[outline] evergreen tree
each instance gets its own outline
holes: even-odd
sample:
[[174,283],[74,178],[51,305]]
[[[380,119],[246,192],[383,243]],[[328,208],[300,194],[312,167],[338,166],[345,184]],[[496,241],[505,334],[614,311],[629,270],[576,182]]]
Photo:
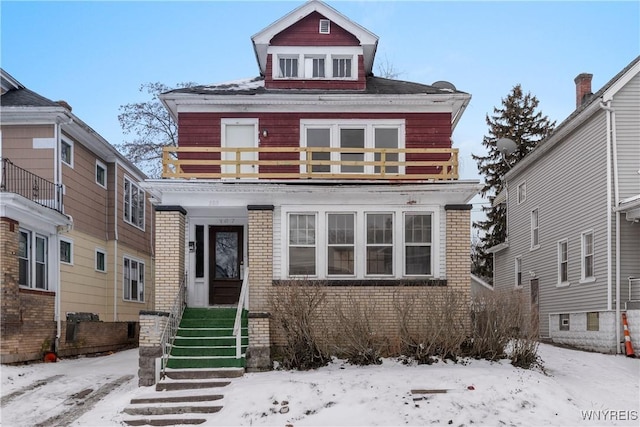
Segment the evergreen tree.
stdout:
[[[477,161],[479,170],[484,177],[484,186],[481,191],[481,195],[489,201],[489,206],[484,206],[483,210],[486,214],[486,219],[475,222],[474,226],[480,228],[479,239],[472,261],[472,272],[490,282],[493,276],[493,256],[486,250],[506,240],[506,204],[492,206],[494,198],[503,190],[503,179],[505,174],[519,161],[535,148],[539,142],[545,138],[553,131],[555,124],[537,110],[539,103],[538,99],[529,93],[524,94],[520,84],[514,87],[507,97],[502,99],[501,107],[494,107],[492,115],[486,114],[486,122],[489,128],[488,134],[483,139],[483,144],[487,151],[487,155],[472,155],[473,159]],[[496,142],[502,138],[509,138],[515,143],[517,148],[510,155],[504,155],[496,148]]]

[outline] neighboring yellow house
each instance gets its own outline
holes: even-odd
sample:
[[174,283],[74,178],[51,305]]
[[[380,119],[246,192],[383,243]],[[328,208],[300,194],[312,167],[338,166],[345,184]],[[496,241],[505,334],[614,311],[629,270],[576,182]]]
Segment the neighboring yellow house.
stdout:
[[138,312],[153,309],[153,211],[147,196],[138,183],[147,177],[90,127],[71,112],[71,107],[63,101],[54,102],[28,89],[1,69],[2,88],[0,101],[2,177],[0,196],[0,262],[3,274],[0,278],[2,296],[1,363],[10,363],[41,358],[45,351],[55,350],[60,356],[98,352],[138,345]]

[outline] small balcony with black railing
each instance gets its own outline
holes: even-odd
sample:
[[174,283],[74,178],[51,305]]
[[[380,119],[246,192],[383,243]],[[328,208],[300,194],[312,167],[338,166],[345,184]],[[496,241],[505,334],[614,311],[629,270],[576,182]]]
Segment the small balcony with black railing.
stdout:
[[9,158],[2,158],[0,163],[1,171],[0,192],[14,193],[32,201],[37,204],[54,210],[63,214],[63,196],[62,185],[56,184],[14,164]]

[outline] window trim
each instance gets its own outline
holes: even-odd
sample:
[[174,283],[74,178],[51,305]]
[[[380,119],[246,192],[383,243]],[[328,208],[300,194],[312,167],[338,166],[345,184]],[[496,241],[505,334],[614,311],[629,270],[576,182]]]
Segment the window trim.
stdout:
[[[585,231],[581,233],[581,274],[580,283],[588,283],[596,281],[595,270],[595,232],[591,229]],[[588,234],[591,236],[591,241],[592,251],[590,255],[591,257],[591,264],[592,276],[586,276],[586,265],[585,260],[586,256],[588,256],[585,252],[585,238]]]
[[[108,170],[106,164],[101,161],[97,159],[96,158],[95,173],[95,180],[96,184],[105,189],[107,189],[108,177]],[[98,179],[98,168],[102,168],[104,171],[104,183],[99,182]]]
[[[291,278],[315,278],[319,277],[319,271],[321,271],[319,263],[319,240],[318,229],[319,213],[315,211],[291,211],[283,215],[285,218],[285,227],[286,233],[282,233],[286,236],[285,253],[285,267],[286,277]],[[314,247],[314,274],[310,275],[290,274],[290,250],[291,246],[290,239],[290,235],[291,231],[290,226],[290,218],[295,215],[299,215],[314,216],[315,237],[313,246],[309,245],[301,245],[297,244],[292,247]]]
[[[557,268],[557,287],[565,287],[570,285],[569,278],[569,252],[568,239],[565,238],[558,241],[557,244],[557,260],[556,264]],[[566,280],[562,281],[562,264],[566,264]],[[566,249],[566,259],[562,259],[562,245],[565,245]]]
[[[39,291],[51,291],[53,282],[50,280],[51,258],[51,250],[58,250],[58,255],[54,260],[59,258],[59,243],[57,247],[50,247],[55,244],[55,241],[35,230],[19,227],[19,234],[24,233],[27,235],[27,253],[28,257],[22,258],[18,249],[18,260],[27,260],[27,284],[20,283],[20,277],[18,272],[18,284],[20,288],[29,289]],[[38,264],[43,264],[43,263],[38,261],[38,239],[41,239],[44,243],[44,273],[43,277],[44,283],[44,287],[39,287],[37,283],[38,276],[37,271]]]
[[517,185],[517,205],[523,204],[526,200],[526,181],[524,181]]
[[[315,206],[291,205],[282,207],[279,217],[280,226],[283,231],[280,235],[280,245],[282,256],[276,273],[278,278],[285,280],[300,278],[308,278],[339,281],[343,279],[352,280],[390,279],[394,280],[413,279],[438,279],[444,272],[444,253],[441,244],[441,235],[444,225],[442,221],[441,206],[435,205],[427,205],[412,207],[401,205],[393,205],[384,210],[376,211],[372,210],[370,206],[361,205],[355,206],[331,205]],[[348,277],[328,276],[327,257],[326,251],[327,245],[326,219],[328,213],[355,213],[355,275]],[[366,224],[365,213],[393,213],[395,221],[393,232],[393,276],[385,275],[366,275]],[[316,233],[316,276],[309,276],[289,275],[289,214],[316,214],[316,226],[318,230],[324,230]],[[431,231],[432,235],[431,250],[431,275],[405,275],[404,262],[404,244],[406,240],[404,233],[404,222],[399,219],[404,217],[404,213],[416,213],[427,214],[431,216]]]
[[[147,279],[146,275],[145,266],[146,268],[145,261],[139,259],[128,255],[122,255],[122,293],[122,300],[126,302],[139,303],[145,303],[146,294],[145,289],[145,283]],[[130,299],[125,298],[126,293],[125,288],[125,281],[127,272],[125,266],[125,260],[129,260],[129,271],[131,268],[131,262],[136,262],[138,265],[138,282],[140,278],[140,274],[141,272],[143,277],[142,286],[142,299],[136,299],[136,300],[129,298]],[[131,294],[131,288],[129,288],[129,294]]]
[[[107,273],[107,252],[105,249],[101,248],[95,248],[94,257],[94,265],[95,271],[102,273]],[[101,271],[98,267],[98,254],[102,254],[104,257],[104,269],[102,270]]]
[[[327,233],[325,244],[326,249],[324,254],[326,258],[325,273],[327,278],[352,278],[356,277],[358,260],[357,251],[357,229],[358,225],[357,220],[357,216],[355,212],[343,211],[327,211],[325,214],[326,227]],[[330,233],[329,218],[332,215],[350,215],[353,219],[353,232],[354,234],[352,244],[333,244],[329,243],[329,231]],[[329,247],[346,247],[351,247],[353,251],[353,274],[329,274]]]
[[[367,149],[375,148],[376,143],[375,136],[376,129],[397,129],[398,133],[398,140],[397,149],[404,149],[406,142],[406,119],[346,119],[338,121],[330,119],[300,119],[300,147],[308,147],[307,134],[307,129],[329,129],[329,147],[334,148],[341,148],[340,130],[345,129],[353,129],[360,128],[364,129],[364,148]],[[341,164],[332,164],[329,172],[334,174],[347,173],[375,174],[375,166],[371,165],[364,166],[362,172],[341,172]],[[300,156],[301,163],[300,168],[300,173],[307,174],[307,168],[305,160],[305,153],[301,151]],[[375,160],[375,152],[364,153],[363,161],[371,162]],[[332,152],[329,159],[334,162],[340,162],[340,152]],[[397,172],[388,174],[401,175],[405,174],[405,165],[400,165]],[[398,153],[398,158],[397,160],[400,164],[405,162],[405,153]]]
[[[530,212],[530,250],[534,250],[540,248],[540,227],[539,208],[535,206]],[[534,224],[534,216],[535,218],[535,227]]]
[[59,237],[59,245],[61,246],[63,242],[69,244],[69,261],[63,261],[61,254],[59,260],[61,264],[74,266],[74,250],[73,239],[72,239],[65,237]]
[[[424,212],[420,211],[416,212],[408,212],[406,211],[402,213],[402,227],[403,231],[402,236],[402,249],[404,253],[402,257],[403,265],[403,277],[427,277],[432,275],[434,262],[433,253],[434,228],[433,219],[433,214],[430,212]],[[431,224],[430,231],[429,242],[407,242],[406,229],[406,221],[408,215],[416,215],[429,216]],[[429,267],[429,273],[425,274],[411,274],[407,273],[407,247],[429,247],[429,253],[430,262]]]
[[[300,54],[276,54],[275,69],[278,73],[273,77],[282,80],[295,80],[305,78],[300,76]],[[286,71],[286,61],[288,60],[293,61],[294,59],[296,64],[295,75],[288,76],[282,71]],[[285,70],[282,70],[280,63],[283,59],[285,62]]]
[[[61,163],[66,165],[71,168],[74,168],[74,159],[75,155],[74,142],[69,138],[63,135],[61,135],[60,140],[60,159]],[[69,146],[70,157],[70,161],[68,163],[63,157],[62,152],[62,148],[63,144],[65,144]]]
[[522,288],[524,284],[522,273],[522,256],[518,256],[514,258],[514,284],[516,288]]
[[[353,55],[337,54],[332,54],[330,62],[331,68],[331,78],[334,80],[357,80],[356,69],[354,65],[356,61]],[[334,73],[334,61],[342,61],[345,60],[349,60],[351,65],[347,68],[343,67],[345,71],[348,69],[349,76],[339,76]]]
[[[363,236],[364,242],[363,250],[364,258],[364,267],[363,274],[365,278],[385,278],[396,277],[397,270],[396,261],[398,250],[397,245],[403,241],[397,242],[397,216],[394,211],[365,211],[363,219],[364,225],[364,232]],[[391,227],[392,236],[391,237],[391,244],[385,243],[369,243],[368,238],[368,219],[369,215],[391,215],[392,222]],[[390,274],[368,273],[368,258],[367,256],[369,247],[391,247],[392,252],[391,259],[392,270]]]
[[[331,21],[328,19],[320,19],[319,22],[319,34],[330,34],[331,31],[330,30]],[[325,24],[325,31],[323,31],[323,24]]]
[[[127,176],[124,177],[123,192],[123,221],[143,231],[145,230],[146,202],[146,194],[144,190],[136,183],[132,179]],[[141,213],[142,225],[134,223],[131,217],[132,204],[131,203],[132,195],[131,188],[133,187],[137,190],[139,199],[138,202],[141,203],[142,209]],[[127,194],[126,189],[127,181],[129,184],[130,192],[129,194],[130,200],[127,201]],[[129,207],[127,210],[127,203]]]

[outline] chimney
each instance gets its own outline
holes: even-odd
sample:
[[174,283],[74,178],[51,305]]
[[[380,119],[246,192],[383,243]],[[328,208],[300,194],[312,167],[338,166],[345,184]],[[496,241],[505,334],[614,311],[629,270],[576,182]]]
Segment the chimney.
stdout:
[[593,75],[586,73],[580,73],[574,80],[576,87],[576,109],[580,107],[584,102],[589,100],[592,93],[591,84]]

